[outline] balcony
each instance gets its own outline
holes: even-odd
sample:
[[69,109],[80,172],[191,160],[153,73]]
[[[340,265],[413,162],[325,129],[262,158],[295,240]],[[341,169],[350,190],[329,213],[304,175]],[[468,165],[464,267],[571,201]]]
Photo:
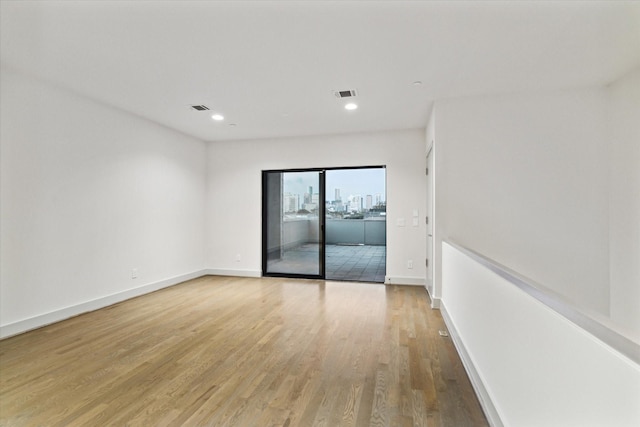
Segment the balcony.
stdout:
[[[330,280],[346,280],[376,282],[383,283],[386,272],[386,222],[383,216],[363,219],[327,219],[325,235],[326,240],[325,267],[326,272],[325,277]],[[269,248],[269,272],[305,274],[316,274],[319,255],[318,219],[313,217],[285,218],[281,225],[281,244]]]

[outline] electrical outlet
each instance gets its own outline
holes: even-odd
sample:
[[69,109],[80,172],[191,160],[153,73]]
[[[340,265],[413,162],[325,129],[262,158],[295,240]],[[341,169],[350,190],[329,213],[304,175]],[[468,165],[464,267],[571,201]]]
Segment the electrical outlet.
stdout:
[[240,254],[236,254],[235,260],[236,262],[240,262],[241,260],[241,256]]
[[408,260],[407,263],[407,268],[409,269],[413,269],[413,262],[412,260]]
[[131,277],[132,279],[136,279],[138,276],[138,270],[137,268],[133,268],[131,271]]

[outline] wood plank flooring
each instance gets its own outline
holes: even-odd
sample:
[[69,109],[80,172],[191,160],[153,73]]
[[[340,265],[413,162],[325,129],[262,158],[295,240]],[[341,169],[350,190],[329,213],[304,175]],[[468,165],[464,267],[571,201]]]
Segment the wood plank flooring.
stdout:
[[109,425],[152,426],[480,426],[488,425],[450,338],[441,338],[437,331],[445,328],[439,311],[430,309],[424,288],[271,278],[251,279],[207,276],[14,337],[0,341],[0,426],[105,426]]

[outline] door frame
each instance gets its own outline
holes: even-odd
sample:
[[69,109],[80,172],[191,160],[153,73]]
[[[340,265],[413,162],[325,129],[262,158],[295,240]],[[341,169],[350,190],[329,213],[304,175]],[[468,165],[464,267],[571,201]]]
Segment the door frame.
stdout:
[[426,215],[426,261],[426,280],[427,288],[432,296],[434,277],[434,264],[433,259],[435,255],[434,234],[434,213],[435,209],[434,186],[434,146],[432,141],[427,151],[426,162],[426,200],[427,204]]
[[[261,244],[262,250],[262,277],[283,277],[313,279],[324,279],[325,275],[325,201],[325,169],[321,168],[298,168],[295,169],[262,170],[262,177],[262,240]],[[271,173],[295,173],[298,172],[319,172],[319,198],[318,203],[319,241],[319,272],[317,275],[311,274],[267,272],[268,262],[268,226],[267,222],[268,212],[268,191],[267,176]]]
[[[261,209],[262,215],[261,224],[262,228],[261,232],[262,236],[261,248],[262,272],[262,277],[281,277],[311,279],[325,279],[326,275],[326,268],[325,264],[326,258],[326,226],[326,190],[325,186],[326,182],[326,171],[337,170],[373,169],[380,168],[385,169],[385,194],[387,189],[386,178],[386,165],[375,165],[371,166],[348,166],[316,168],[267,169],[261,171],[262,183],[262,195],[261,199],[262,203]],[[314,275],[291,273],[287,273],[267,272],[268,253],[267,242],[267,192],[267,180],[266,178],[269,173],[294,173],[296,172],[319,172],[320,176],[319,189],[319,203],[318,214],[320,239],[319,246],[319,262],[320,264],[319,275]]]

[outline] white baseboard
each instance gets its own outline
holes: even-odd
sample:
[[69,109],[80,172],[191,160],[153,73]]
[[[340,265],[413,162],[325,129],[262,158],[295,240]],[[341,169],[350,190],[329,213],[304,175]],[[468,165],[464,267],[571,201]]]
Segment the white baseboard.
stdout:
[[431,302],[431,308],[434,309],[440,309],[441,307],[441,300],[440,298],[432,297],[430,294]]
[[429,297],[431,301],[431,308],[434,309],[439,309],[441,305],[441,300],[439,297],[435,297],[433,294],[434,292],[432,284],[431,286],[427,285],[427,291],[429,295]]
[[389,276],[385,276],[385,284],[390,285],[400,285],[421,286],[425,287],[425,278],[419,277],[405,277]]
[[503,424],[493,403],[461,339],[449,315],[443,302],[438,298],[438,303],[442,316],[455,347],[459,354],[464,367],[469,377],[478,398],[481,406],[491,427],[503,427]]
[[210,275],[223,276],[246,277],[262,277],[262,272],[259,270],[252,270],[230,269],[206,269],[204,274]]
[[54,323],[88,312],[103,308],[125,300],[149,293],[153,292],[157,290],[175,285],[179,283],[209,274],[206,270],[199,270],[190,273],[159,281],[96,299],[29,318],[15,322],[6,325],[0,326],[0,339],[8,337],[22,333]]

